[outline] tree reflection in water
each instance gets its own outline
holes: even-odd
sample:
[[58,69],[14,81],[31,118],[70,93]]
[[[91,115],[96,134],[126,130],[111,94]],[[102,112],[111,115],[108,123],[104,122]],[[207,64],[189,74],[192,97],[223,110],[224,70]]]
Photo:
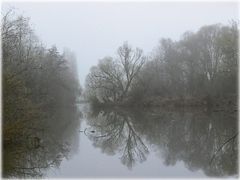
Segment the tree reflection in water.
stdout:
[[[61,111],[55,112],[52,109],[48,118],[44,119],[39,123],[37,127],[28,127],[32,130],[29,137],[23,136],[22,140],[18,137],[16,142],[11,144],[13,146],[7,146],[3,145],[3,148],[7,147],[8,148],[3,150],[3,177],[8,178],[14,177],[23,178],[36,178],[45,176],[46,172],[51,168],[58,168],[63,158],[69,158],[73,151],[77,149],[79,144],[79,136],[78,131],[80,124],[79,118],[81,114],[80,113],[77,108],[72,107],[70,108],[65,108]],[[34,146],[32,141],[35,137],[39,138],[39,146]]]
[[141,162],[146,160],[146,156],[148,153],[148,149],[139,135],[136,131],[132,122],[132,117],[128,114],[123,111],[102,111],[96,116],[98,117],[88,118],[92,129],[97,132],[88,136],[94,143],[94,146],[99,147],[103,150],[102,151],[110,155],[117,153],[115,152],[121,153],[121,159],[122,163],[126,165],[130,170],[137,160]]
[[200,109],[184,109],[171,111],[162,109],[152,108],[154,109],[137,110],[109,109],[89,111],[87,121],[94,133],[89,133],[88,137],[93,141],[95,147],[101,148],[103,152],[109,155],[120,154],[122,163],[130,169],[137,161],[141,162],[145,160],[148,152],[156,151],[164,160],[164,165],[174,165],[179,161],[183,161],[188,169],[192,171],[202,169],[207,176],[218,177],[238,175],[237,166],[238,158],[237,137],[226,144],[216,153],[217,149],[230,138],[237,133],[237,114],[222,112],[213,112]]

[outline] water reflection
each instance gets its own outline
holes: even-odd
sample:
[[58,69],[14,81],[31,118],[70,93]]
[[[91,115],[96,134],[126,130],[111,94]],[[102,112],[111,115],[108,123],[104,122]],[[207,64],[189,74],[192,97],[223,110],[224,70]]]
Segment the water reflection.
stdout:
[[[153,109],[138,110],[116,109],[97,109],[88,111],[87,122],[90,127],[87,131],[87,135],[95,147],[101,148],[102,152],[111,155],[118,154],[122,163],[130,169],[139,162],[140,163],[146,160],[148,153],[154,151],[159,154],[159,158],[163,158],[165,166],[173,166],[179,161],[183,161],[188,169],[192,171],[203,170],[206,175],[215,177],[232,176],[238,174],[237,159],[237,136],[224,145],[225,142],[237,133],[237,117],[236,113],[216,112],[201,110],[185,109],[174,111],[153,108]],[[218,149],[224,144],[220,150]]]
[[93,116],[88,118],[91,127],[95,133],[89,134],[89,136],[94,143],[94,147],[100,147],[105,154],[114,155],[116,152],[121,153],[121,159],[122,163],[126,165],[130,170],[137,161],[141,162],[146,160],[146,156],[149,152],[147,147],[140,136],[139,132],[136,131],[132,121],[133,117],[129,114],[128,114],[123,111],[117,110],[119,111],[100,111],[97,116]]
[[29,125],[29,131],[28,135],[20,137],[15,138],[16,142],[11,142],[11,146],[7,145],[8,144],[3,145],[3,177],[8,178],[14,177],[23,178],[44,177],[47,171],[51,168],[55,168],[59,167],[63,158],[69,158],[69,156],[75,152],[78,147],[79,143],[79,136],[78,131],[80,124],[79,118],[81,114],[76,107],[65,108],[60,111],[55,112],[52,108],[49,113],[49,117],[44,118],[41,122],[38,122],[38,127]]
[[[73,157],[78,161],[72,161],[72,167],[76,168],[78,177],[85,173],[82,156],[86,156],[86,151],[81,157],[81,151],[77,152],[80,141],[79,136],[83,137],[90,140],[95,148],[101,149],[102,152],[110,156],[118,156],[120,162],[134,172],[135,167],[148,160],[148,165],[152,163],[149,155],[153,153],[159,158],[159,162],[164,162],[165,166],[177,167],[178,162],[183,162],[185,166],[191,171],[201,170],[208,176],[213,177],[238,176],[237,157],[238,152],[237,141],[238,136],[231,139],[237,132],[237,113],[216,112],[193,109],[171,110],[153,108],[151,109],[122,109],[118,108],[106,109],[82,109],[86,118],[87,127],[85,132],[86,136],[80,132],[80,112],[75,108],[66,108],[56,112],[51,111],[51,116],[38,123],[38,127],[31,127],[31,133],[26,139],[15,138],[19,141],[11,144],[15,146],[2,146],[9,148],[3,150],[3,173],[4,177],[16,177],[20,178],[33,177],[44,177],[48,175],[49,170],[54,170],[62,165],[63,159],[70,159],[74,154],[78,153],[77,157]],[[91,157],[87,157],[85,161],[91,158],[95,160],[96,156]],[[39,138],[39,142],[34,144],[36,137]],[[88,162],[90,167],[96,162]],[[80,147],[87,146],[86,141]],[[91,169],[89,167],[89,173],[94,175]],[[161,172],[160,167],[156,167],[157,171]],[[109,159],[105,163],[112,163]],[[229,143],[224,143],[230,139]],[[88,148],[93,148],[90,144]],[[171,169],[173,173],[176,169]],[[222,145],[224,146],[219,150]]]

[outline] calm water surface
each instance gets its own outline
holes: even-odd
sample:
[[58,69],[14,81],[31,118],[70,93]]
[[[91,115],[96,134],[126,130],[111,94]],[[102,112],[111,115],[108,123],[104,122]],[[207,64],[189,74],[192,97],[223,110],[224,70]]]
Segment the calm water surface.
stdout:
[[58,168],[52,168],[47,170],[46,177],[140,177],[170,177],[174,178],[179,177],[237,177],[237,137],[231,140],[218,151],[217,150],[222,144],[237,133],[237,122],[236,113],[213,112],[200,109],[196,110],[164,110],[156,108],[142,110],[132,109],[118,109],[120,108],[91,110],[88,106],[81,106],[81,110],[83,114],[78,128],[74,127],[72,130],[77,132],[72,138],[72,145],[68,157],[63,159]]
[[[237,166],[237,156],[238,152],[237,141],[238,136],[232,138],[237,132],[237,112],[214,112],[201,109],[179,109],[169,110],[157,108],[139,109],[122,109],[118,108],[106,109],[92,109],[87,105],[81,105],[78,111],[68,108],[64,109],[60,112],[54,112],[42,123],[41,128],[36,129],[34,136],[41,138],[41,146],[38,148],[34,148],[29,144],[22,145],[18,147],[10,147],[4,150],[3,168],[5,177],[38,177],[69,178],[73,177],[78,178],[98,177],[102,178],[107,177],[117,178],[132,177],[136,178],[145,177],[169,177],[173,178],[180,177],[182,178],[187,177],[195,178],[204,177],[238,177]],[[229,142],[222,146],[227,141]]]

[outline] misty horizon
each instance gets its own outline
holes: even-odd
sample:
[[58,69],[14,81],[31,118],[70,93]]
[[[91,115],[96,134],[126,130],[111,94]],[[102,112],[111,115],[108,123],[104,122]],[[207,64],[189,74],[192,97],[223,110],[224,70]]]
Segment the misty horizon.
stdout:
[[129,2],[43,2],[5,2],[2,9],[1,26],[2,54],[2,142],[2,178],[9,178],[168,178],[239,178],[238,143],[238,102],[239,35],[238,2]]
[[139,3],[135,2],[61,2],[57,3],[51,2],[4,2],[2,5],[3,12],[13,7],[18,15],[22,14],[29,18],[34,30],[42,43],[49,48],[55,45],[61,53],[66,47],[75,53],[78,64],[78,72],[81,85],[85,86],[85,78],[92,66],[97,64],[99,60],[107,56],[113,56],[116,52],[116,50],[123,42],[128,41],[132,46],[142,48],[145,55],[150,55],[159,43],[161,38],[169,38],[175,41],[181,39],[183,34],[188,31],[195,32],[202,26],[216,24],[220,23],[227,26],[233,20],[238,20],[238,13],[237,2],[143,2]]

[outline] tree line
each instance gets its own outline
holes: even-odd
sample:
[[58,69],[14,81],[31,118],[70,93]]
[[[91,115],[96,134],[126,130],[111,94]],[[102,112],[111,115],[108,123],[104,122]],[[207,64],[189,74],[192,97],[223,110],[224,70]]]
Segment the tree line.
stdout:
[[[34,138],[42,141],[39,134],[50,124],[55,124],[57,129],[62,123],[64,128],[74,120],[69,115],[63,123],[58,116],[64,109],[65,114],[69,114],[73,115],[76,111],[76,102],[81,93],[81,89],[77,75],[76,64],[76,60],[73,53],[69,50],[65,50],[63,53],[59,53],[58,49],[54,46],[50,48],[46,48],[38,38],[31,27],[29,19],[21,15],[17,15],[11,10],[2,15],[2,24],[1,28],[2,38],[2,62],[3,112],[3,153],[11,152],[14,150],[11,156],[6,156],[4,160],[4,168],[3,173],[6,175],[15,170],[22,176],[28,173],[20,171],[29,167],[24,167],[16,170],[18,164],[13,163],[20,159],[15,157],[15,154],[18,157],[28,150],[29,144]],[[37,147],[32,146],[33,149]]]
[[138,104],[147,105],[164,105],[173,103],[175,105],[204,105],[211,106],[217,104],[231,104],[236,105],[237,84],[238,62],[238,24],[233,20],[229,25],[215,24],[201,27],[197,32],[186,32],[182,35],[181,39],[177,41],[167,38],[161,39],[150,55],[144,55],[142,50],[138,48],[134,49],[126,42],[118,49],[114,57],[107,57],[100,59],[98,65],[92,67],[86,79],[85,85],[86,90],[84,94],[86,99],[96,104],[129,104],[134,105]]

